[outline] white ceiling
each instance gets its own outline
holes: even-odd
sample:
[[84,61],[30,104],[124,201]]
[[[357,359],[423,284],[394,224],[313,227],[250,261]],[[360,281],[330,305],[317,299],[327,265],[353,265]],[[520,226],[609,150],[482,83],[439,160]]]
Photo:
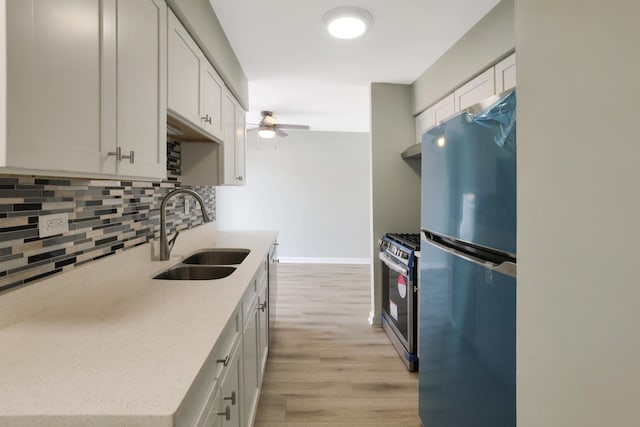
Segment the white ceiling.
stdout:
[[[209,0],[249,80],[249,104],[248,122],[258,123],[260,110],[272,110],[279,123],[308,124],[312,130],[335,131],[369,131],[369,88],[371,82],[412,83],[469,29],[500,1],[497,0],[347,0],[306,1],[302,0]],[[346,5],[367,9],[373,16],[374,24],[363,37],[353,40],[337,40],[328,35],[322,26],[321,19],[324,13],[332,8]]]

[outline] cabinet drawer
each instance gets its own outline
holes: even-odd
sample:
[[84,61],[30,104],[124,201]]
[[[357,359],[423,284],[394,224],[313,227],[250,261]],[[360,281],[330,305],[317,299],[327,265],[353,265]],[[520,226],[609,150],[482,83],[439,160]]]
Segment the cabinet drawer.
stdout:
[[237,309],[230,319],[196,378],[185,398],[178,409],[175,418],[177,426],[198,426],[205,421],[201,419],[203,414],[208,414],[205,409],[210,406],[216,394],[220,379],[231,359],[234,346],[237,346],[241,338],[241,311]]

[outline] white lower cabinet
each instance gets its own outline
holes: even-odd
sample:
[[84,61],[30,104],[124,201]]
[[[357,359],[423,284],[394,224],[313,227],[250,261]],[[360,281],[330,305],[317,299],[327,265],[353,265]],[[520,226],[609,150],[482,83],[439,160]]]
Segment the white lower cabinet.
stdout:
[[242,372],[241,359],[242,347],[241,342],[238,342],[225,368],[225,371],[221,379],[219,390],[213,403],[212,408],[204,424],[207,427],[242,427],[241,398],[240,393]]
[[258,364],[260,375],[260,385],[266,366],[268,353],[269,337],[269,330],[268,326],[269,318],[268,293],[268,289],[266,276],[263,283],[258,285],[263,289],[259,293],[257,302],[258,326]]
[[245,426],[251,426],[255,417],[255,413],[258,405],[260,377],[259,369],[258,338],[258,313],[254,308],[257,300],[255,296],[247,303],[251,308],[245,318],[245,327],[243,333],[243,367],[244,371],[243,386],[243,403],[245,406]]
[[251,427],[254,422],[268,353],[269,323],[269,256],[265,257],[246,291],[241,302],[215,344],[212,351],[175,415],[175,425],[179,427]]

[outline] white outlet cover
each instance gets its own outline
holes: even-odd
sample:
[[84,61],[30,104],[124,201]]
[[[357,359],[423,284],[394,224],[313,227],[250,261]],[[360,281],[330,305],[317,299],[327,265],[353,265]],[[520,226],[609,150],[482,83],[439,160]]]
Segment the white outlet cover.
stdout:
[[58,213],[60,214],[43,215],[39,217],[38,221],[39,237],[41,238],[55,235],[62,234],[69,231],[68,222],[68,213]]

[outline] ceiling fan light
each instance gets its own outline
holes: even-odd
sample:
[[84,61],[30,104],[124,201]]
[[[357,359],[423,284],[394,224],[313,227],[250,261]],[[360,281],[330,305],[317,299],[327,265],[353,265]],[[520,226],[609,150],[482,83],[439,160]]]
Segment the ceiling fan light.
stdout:
[[266,139],[270,139],[274,137],[275,135],[275,131],[272,129],[267,128],[263,128],[258,130],[258,135],[262,138]]
[[371,14],[365,10],[353,7],[340,7],[330,10],[324,14],[322,20],[323,24],[327,30],[333,37],[341,39],[351,39],[356,38],[364,34],[371,25],[373,20]]

